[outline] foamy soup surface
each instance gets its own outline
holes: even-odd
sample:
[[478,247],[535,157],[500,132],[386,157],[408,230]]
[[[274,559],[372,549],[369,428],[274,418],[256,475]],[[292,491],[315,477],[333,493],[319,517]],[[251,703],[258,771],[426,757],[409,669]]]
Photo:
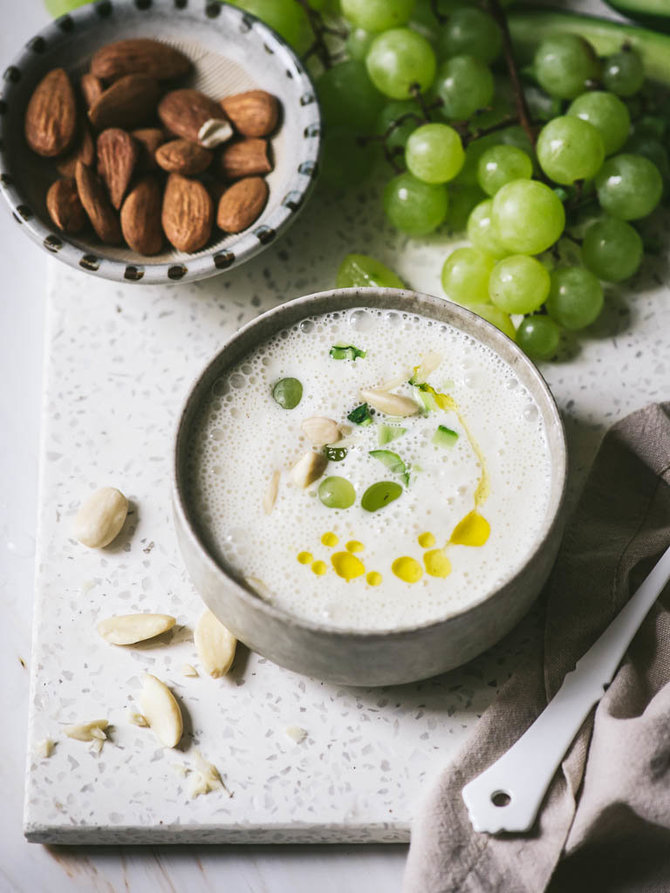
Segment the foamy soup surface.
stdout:
[[193,430],[188,459],[189,498],[209,550],[236,570],[260,596],[294,615],[336,627],[372,630],[409,627],[443,618],[481,599],[521,567],[540,535],[548,506],[551,472],[548,443],[539,409],[511,368],[493,351],[452,326],[409,313],[361,308],[310,317],[270,338],[216,382]]

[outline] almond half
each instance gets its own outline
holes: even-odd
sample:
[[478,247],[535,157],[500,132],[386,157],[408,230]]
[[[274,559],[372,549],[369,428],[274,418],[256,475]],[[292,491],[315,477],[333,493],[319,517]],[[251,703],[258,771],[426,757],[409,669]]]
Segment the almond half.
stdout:
[[261,137],[266,136],[274,130],[278,122],[279,108],[277,98],[263,90],[253,90],[223,98],[220,103],[226,115],[240,134],[247,137]]
[[138,160],[139,150],[134,140],[126,131],[119,128],[108,128],[98,135],[97,143],[98,172],[107,186],[113,207],[118,210],[121,206],[125,194],[129,185]]
[[67,73],[59,67],[47,73],[34,90],[27,105],[24,122],[25,138],[30,148],[39,155],[46,157],[58,156],[68,149],[75,139],[77,127],[77,113],[74,91]]
[[79,197],[75,180],[71,177],[55,181],[48,190],[46,198],[46,204],[49,215],[56,226],[62,231],[69,234],[75,234],[81,231],[86,224],[87,218]]
[[172,692],[161,680],[150,674],[145,674],[143,681],[143,687],[140,697],[141,714],[160,742],[166,747],[174,748],[178,745],[183,733],[183,720],[180,708]]
[[179,251],[190,253],[200,250],[210,238],[213,222],[213,202],[205,187],[198,181],[189,179],[179,174],[174,173],[169,175],[163,199],[162,214],[162,226],[169,241]]
[[206,610],[199,619],[194,632],[194,641],[198,655],[203,666],[207,673],[214,678],[218,678],[226,674],[230,670],[235,656],[237,641],[230,631],[221,623],[211,611]]
[[98,623],[97,630],[101,637],[110,643],[116,645],[131,645],[154,638],[164,633],[172,628],[176,622],[175,618],[170,615],[162,614],[131,614],[127,615],[119,615],[107,618]]
[[227,233],[238,233],[248,228],[261,214],[268,200],[269,189],[265,180],[259,177],[247,177],[237,182],[223,193],[218,203],[217,218],[217,225]]
[[132,187],[122,205],[120,219],[123,236],[131,249],[145,256],[157,255],[162,249],[164,240],[161,222],[162,193],[157,179],[151,175],[146,175]]

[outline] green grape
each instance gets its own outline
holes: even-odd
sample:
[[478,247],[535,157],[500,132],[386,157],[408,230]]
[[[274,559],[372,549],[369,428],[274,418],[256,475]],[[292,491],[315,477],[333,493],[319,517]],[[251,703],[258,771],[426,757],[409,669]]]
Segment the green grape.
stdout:
[[396,229],[414,236],[425,235],[435,230],[445,219],[448,207],[448,196],[446,187],[442,185],[431,185],[417,179],[409,173],[403,173],[393,178],[387,185],[384,191],[384,210],[389,220]]
[[502,245],[492,223],[492,211],[493,203],[491,199],[486,199],[478,204],[471,213],[467,225],[467,235],[473,246],[497,259],[504,257],[509,253]]
[[256,16],[272,28],[299,54],[305,53],[313,41],[313,33],[306,12],[296,0],[229,0],[233,5]]
[[578,330],[586,327],[596,320],[603,307],[603,291],[599,281],[593,273],[581,267],[567,267],[552,272],[550,276],[551,284],[549,295],[546,302],[547,310],[551,318],[561,326],[569,330]]
[[655,164],[661,174],[664,181],[670,181],[670,161],[667,150],[660,140],[644,133],[639,134],[635,133],[626,144],[625,148],[627,153],[630,153],[643,156]]
[[[433,10],[433,3],[429,0],[416,0],[415,7],[411,17],[411,24],[416,26],[429,37],[439,31],[441,24],[435,16]],[[437,9],[439,14],[446,16],[451,15],[455,10],[468,5],[467,0],[437,0]]]
[[349,508],[354,504],[356,497],[355,489],[351,483],[345,478],[338,476],[331,476],[324,479],[320,484],[318,488],[318,495],[321,502],[328,508],[343,509]]
[[495,132],[484,136],[469,143],[466,148],[463,167],[455,180],[458,184],[474,186],[478,186],[478,165],[480,157],[486,150],[492,146],[502,144],[502,138],[500,132]]
[[593,125],[601,135],[606,156],[618,151],[628,138],[631,123],[628,108],[617,96],[612,93],[600,91],[591,91],[581,95],[573,101],[567,111],[567,115],[577,117]]
[[582,245],[582,259],[587,268],[601,280],[612,282],[619,282],[632,276],[638,270],[643,254],[643,244],[640,235],[630,224],[615,218],[605,218],[592,224],[586,232]]
[[364,63],[350,59],[324,71],[316,84],[323,116],[329,127],[345,127],[365,133],[371,131],[383,106],[384,98],[370,81]]
[[526,354],[532,358],[543,360],[550,359],[555,355],[559,347],[561,330],[557,323],[547,315],[534,315],[525,318],[517,329],[516,338],[518,345]]
[[328,131],[324,139],[320,167],[321,178],[331,187],[340,189],[359,184],[369,177],[375,160],[374,152],[367,146],[361,145],[357,136],[350,131],[342,129],[334,129]]
[[489,279],[495,264],[495,259],[481,250],[469,247],[455,249],[447,258],[443,266],[441,277],[442,285],[447,296],[452,300],[467,306],[474,303],[489,303]]
[[565,211],[559,198],[547,185],[533,180],[517,180],[503,186],[494,196],[492,210],[492,223],[503,247],[511,253],[522,254],[538,254],[546,250],[559,238],[565,227]]
[[436,94],[444,102],[439,111],[443,116],[452,120],[463,120],[471,117],[477,110],[482,109],[491,103],[494,93],[494,82],[492,73],[485,63],[473,56],[462,55],[454,57],[444,62],[438,71],[434,89]]
[[478,303],[468,305],[468,309],[496,327],[511,339],[515,341],[516,335],[516,331],[513,323],[507,313],[492,304]]
[[643,135],[661,140],[666,136],[668,128],[668,121],[665,119],[656,115],[643,115],[635,122],[634,135],[639,136]]
[[603,164],[605,153],[602,137],[596,127],[581,118],[566,115],[555,118],[546,124],[541,130],[537,140],[536,151],[539,164],[546,175],[555,182],[569,186],[577,180],[589,179],[595,176]]
[[356,26],[370,31],[379,32],[398,27],[407,23],[413,11],[415,0],[341,0],[341,7],[343,16]]
[[432,123],[418,127],[409,137],[406,147],[405,158],[408,169],[417,178],[427,183],[436,184],[448,182],[458,174],[464,163],[464,152],[460,136],[454,129],[445,124]]
[[406,28],[400,28],[386,31],[375,38],[366,57],[366,64],[371,80],[382,93],[394,99],[405,99],[410,96],[414,87],[424,92],[431,86],[435,76],[436,63],[435,54],[429,42],[422,36]]
[[476,186],[456,185],[450,185],[449,192],[449,207],[446,221],[451,232],[458,233],[465,231],[469,219],[475,208],[485,197],[480,188]]
[[541,87],[550,95],[565,99],[572,99],[583,92],[588,82],[597,78],[599,74],[599,63],[592,46],[581,37],[571,34],[557,34],[543,40],[537,49],[534,59],[534,73]]
[[492,63],[499,55],[502,45],[502,38],[500,29],[494,19],[487,13],[475,7],[467,6],[456,10],[451,14],[440,35],[439,46],[442,56],[449,57],[460,55],[469,55],[474,56],[487,64]]
[[398,147],[404,149],[411,133],[415,131],[423,119],[423,115],[420,105],[414,100],[397,101],[397,100],[386,103],[378,115],[376,132],[381,135],[387,133],[390,124],[406,116],[413,115],[404,120],[394,128],[386,139],[387,147],[392,149]]
[[46,9],[49,14],[55,18],[60,17],[88,3],[92,2],[92,0],[44,0]]
[[350,31],[345,42],[347,52],[350,58],[357,61],[364,62],[366,56],[370,46],[376,35],[361,28],[355,28]]
[[533,169],[531,158],[522,150],[512,145],[499,145],[487,149],[481,156],[478,163],[478,181],[481,187],[489,196],[493,196],[503,185],[514,180],[531,178]]
[[337,272],[336,283],[336,288],[359,287],[381,287],[404,288],[405,284],[394,272],[379,261],[369,256],[361,254],[348,254],[343,260]]
[[367,488],[361,499],[361,507],[368,512],[378,511],[402,495],[403,489],[401,485],[392,481],[379,481]]
[[602,82],[606,89],[620,96],[630,97],[639,91],[644,82],[644,66],[641,56],[633,48],[621,48],[623,49],[605,58],[602,69]]
[[526,255],[514,255],[500,260],[495,266],[489,279],[489,293],[491,302],[508,314],[525,314],[534,312],[544,303],[549,292],[550,284],[550,276],[544,265],[534,258]]
[[607,160],[596,178],[596,186],[598,199],[602,208],[612,216],[625,220],[632,220],[644,217],[651,213],[660,201],[663,189],[662,177],[656,165],[641,155],[627,154],[619,154]]

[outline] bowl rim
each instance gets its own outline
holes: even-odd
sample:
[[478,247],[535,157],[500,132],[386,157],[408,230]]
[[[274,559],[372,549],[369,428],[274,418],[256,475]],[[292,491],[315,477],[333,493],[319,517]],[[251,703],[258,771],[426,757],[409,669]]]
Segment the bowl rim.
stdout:
[[[175,429],[171,470],[171,491],[175,523],[180,524],[180,531],[197,550],[208,569],[227,587],[234,586],[237,594],[250,608],[286,625],[333,638],[352,638],[362,641],[387,640],[442,627],[446,622],[474,611],[519,579],[535,556],[550,545],[556,529],[561,525],[566,496],[568,457],[565,429],[555,400],[548,385],[536,366],[511,339],[490,323],[466,308],[445,299],[408,289],[371,287],[361,288],[329,289],[290,300],[259,315],[239,329],[207,363],[191,384],[178,414]],[[305,308],[302,318],[324,312],[320,310],[310,312],[310,308],[322,301],[332,304],[325,312],[349,310],[366,306],[365,297],[379,299],[378,307],[384,308],[383,301],[390,298],[398,301],[409,298],[418,302],[420,308],[408,308],[408,312],[435,318],[430,311],[439,308],[451,318],[448,323],[472,336],[471,328],[483,332],[482,342],[491,348],[508,364],[510,355],[521,366],[545,401],[549,419],[545,419],[547,426],[551,423],[556,433],[555,456],[550,444],[551,466],[550,499],[539,534],[520,564],[501,580],[497,586],[477,600],[438,618],[409,626],[372,629],[332,626],[295,615],[267,601],[242,583],[239,578],[212,555],[191,518],[182,473],[182,458],[192,414],[197,413],[201,390],[213,371],[220,366],[224,357],[255,328],[268,320],[276,320],[275,333],[286,326],[295,324],[301,317],[292,316],[295,310]],[[264,335],[263,340],[273,335]]]
[[[322,148],[321,137],[322,123],[318,96],[311,77],[294,51],[279,34],[255,16],[222,0],[212,0],[201,5],[179,4],[173,0],[153,0],[146,4],[129,0],[100,0],[86,4],[52,21],[33,36],[14,57],[4,71],[0,105],[0,191],[17,223],[22,225],[30,238],[51,255],[74,268],[106,279],[136,284],[173,283],[179,281],[192,281],[216,275],[240,265],[258,254],[285,232],[303,208],[313,188]],[[47,226],[17,189],[6,146],[7,109],[12,102],[23,71],[31,68],[45,50],[69,38],[79,24],[90,28],[105,21],[114,12],[120,20],[126,11],[139,15],[168,13],[172,16],[186,15],[190,19],[201,15],[225,40],[226,28],[233,22],[243,34],[255,31],[270,55],[278,59],[300,95],[299,106],[310,121],[293,121],[294,127],[301,127],[305,150],[295,161],[295,169],[284,187],[285,195],[263,223],[242,232],[233,244],[203,249],[204,253],[156,263],[146,262],[138,255],[136,260],[118,260],[105,255],[106,245],[82,248],[56,228]]]

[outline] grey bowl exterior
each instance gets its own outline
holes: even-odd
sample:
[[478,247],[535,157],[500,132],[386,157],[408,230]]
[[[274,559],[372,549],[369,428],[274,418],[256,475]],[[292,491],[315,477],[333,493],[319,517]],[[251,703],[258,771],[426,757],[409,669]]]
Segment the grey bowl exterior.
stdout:
[[[45,250],[72,267],[103,278],[141,284],[195,280],[217,275],[258,255],[288,228],[307,201],[315,180],[320,147],[320,113],[315,89],[300,60],[282,38],[260,20],[236,7],[215,0],[186,3],[173,0],[97,0],[55,20],[30,40],[4,72],[0,93],[0,192],[25,233]],[[44,75],[54,67],[64,67],[73,77],[86,71],[92,53],[105,44],[130,37],[149,37],[175,44],[192,56],[206,52],[232,61],[251,76],[255,84],[277,94],[282,106],[282,124],[273,142],[276,164],[272,174],[270,200],[257,222],[238,235],[220,235],[194,255],[167,249],[154,258],[144,257],[125,247],[109,247],[85,235],[69,236],[56,229],[46,210],[46,193],[55,176],[55,163],[33,156],[24,139],[24,114],[31,92]],[[218,72],[207,90],[226,92],[225,78]]]
[[[291,670],[336,684],[375,686],[402,684],[436,675],[468,661],[500,640],[526,613],[540,591],[553,565],[561,538],[567,466],[567,452],[563,427],[555,402],[540,373],[514,343],[493,326],[462,307],[434,297],[403,290],[370,288],[332,290],[296,299],[267,312],[241,329],[209,364],[189,394],[178,423],[173,468],[174,515],[179,545],[187,568],[205,603],[233,634],[253,650]],[[374,307],[419,314],[455,326],[495,350],[511,367],[537,403],[546,426],[552,466],[547,514],[544,527],[536,547],[516,574],[484,599],[441,620],[412,628],[384,631],[338,630],[297,618],[270,604],[248,589],[232,569],[216,562],[209,553],[198,530],[198,522],[189,505],[185,477],[185,457],[191,424],[214,381],[256,346],[280,330],[308,316],[356,307]]]

